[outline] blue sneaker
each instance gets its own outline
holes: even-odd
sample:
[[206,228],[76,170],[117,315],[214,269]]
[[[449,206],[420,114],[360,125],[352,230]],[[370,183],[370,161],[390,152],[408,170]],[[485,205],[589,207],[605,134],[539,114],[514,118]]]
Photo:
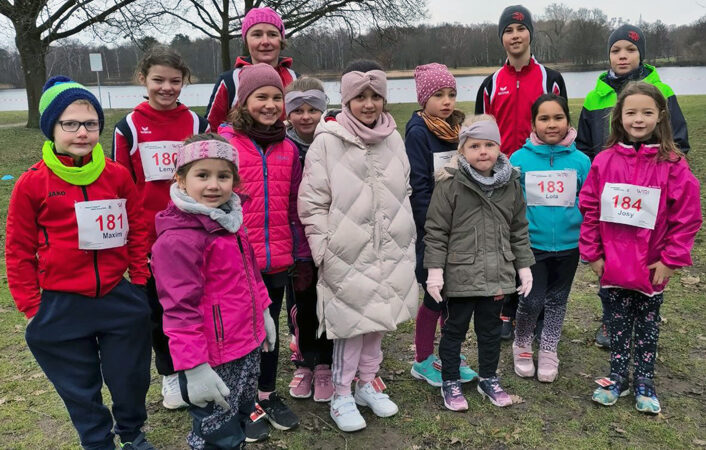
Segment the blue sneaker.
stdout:
[[609,378],[602,378],[596,381],[601,386],[595,390],[592,396],[592,400],[604,406],[611,406],[615,404],[619,398],[629,394],[628,384],[627,380],[619,375],[615,374],[610,374]]
[[466,383],[472,381],[478,377],[478,374],[472,369],[468,366],[465,355],[460,355],[461,360],[460,367],[460,375],[462,383]]
[[441,368],[441,361],[433,354],[421,362],[414,362],[410,371],[411,375],[415,378],[420,380],[424,380],[429,384],[436,387],[442,387]]
[[638,411],[650,414],[657,414],[661,412],[661,407],[654,388],[653,380],[648,378],[639,378],[634,381],[634,391],[636,399],[636,408]]

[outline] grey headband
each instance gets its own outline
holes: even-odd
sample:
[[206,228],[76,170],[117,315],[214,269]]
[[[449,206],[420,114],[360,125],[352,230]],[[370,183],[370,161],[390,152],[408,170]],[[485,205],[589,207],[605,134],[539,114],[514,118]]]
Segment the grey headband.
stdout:
[[285,109],[287,115],[304,104],[308,104],[315,109],[323,112],[326,110],[327,102],[327,98],[325,93],[316,89],[304,91],[294,91],[288,92],[285,96]]
[[499,128],[496,122],[492,120],[483,120],[472,123],[470,126],[462,128],[459,134],[459,148],[463,145],[468,138],[487,140],[493,141],[500,145],[501,141]]

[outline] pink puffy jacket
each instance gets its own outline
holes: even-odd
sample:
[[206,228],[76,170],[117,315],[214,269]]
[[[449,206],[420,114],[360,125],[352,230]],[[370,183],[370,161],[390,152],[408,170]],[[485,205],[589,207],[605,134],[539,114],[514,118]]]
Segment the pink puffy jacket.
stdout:
[[271,145],[264,150],[245,134],[234,130],[229,124],[219,127],[218,133],[226,138],[238,150],[239,162],[238,170],[241,180],[241,185],[238,191],[243,199],[244,222],[255,251],[259,267],[263,273],[275,273],[283,271],[293,264],[294,260],[311,260],[311,255],[297,211],[297,197],[302,174],[302,169],[296,145],[288,139]]
[[207,215],[184,213],[170,202],[167,209],[157,214],[155,223],[158,238],[152,248],[152,266],[160,301],[164,309],[164,332],[169,338],[169,346],[176,370],[187,370],[207,361],[213,367],[241,358],[259,346],[265,338],[263,312],[271,302],[257,266],[252,247],[242,226],[236,233],[229,233]]
[[[631,145],[617,144],[599,153],[595,158],[579,196],[579,207],[584,216],[580,234],[579,247],[582,259],[592,262],[604,257],[605,266],[601,287],[618,287],[638,291],[650,296],[663,291],[666,283],[654,286],[651,282],[653,271],[648,270],[647,266],[659,261],[672,269],[692,265],[691,252],[696,234],[702,223],[699,182],[692,173],[685,159],[674,156],[674,161],[660,161],[656,158],[658,145],[642,145],[637,152]],[[657,219],[653,230],[627,225],[600,221],[601,193],[606,182],[611,183],[624,183],[661,189]]]

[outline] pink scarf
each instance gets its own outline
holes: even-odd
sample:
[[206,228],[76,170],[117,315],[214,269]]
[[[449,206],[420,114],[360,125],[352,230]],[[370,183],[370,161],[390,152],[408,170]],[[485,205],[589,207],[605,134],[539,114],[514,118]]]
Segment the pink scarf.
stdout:
[[[575,128],[569,127],[567,134],[561,142],[554,145],[558,146],[569,147],[575,140],[577,136],[577,132]],[[531,142],[535,145],[548,145],[539,138],[535,132],[532,132],[530,136]]]
[[387,112],[383,112],[379,117],[372,128],[367,126],[358,120],[345,105],[341,112],[336,115],[336,121],[352,134],[358,137],[367,145],[374,145],[381,142],[396,130],[396,124],[392,115]]

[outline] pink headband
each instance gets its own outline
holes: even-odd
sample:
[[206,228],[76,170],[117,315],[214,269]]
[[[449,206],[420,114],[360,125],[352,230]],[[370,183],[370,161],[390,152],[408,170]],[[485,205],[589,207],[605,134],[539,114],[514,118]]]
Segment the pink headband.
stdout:
[[237,151],[233,146],[228,143],[217,140],[205,140],[190,143],[182,146],[178,151],[176,166],[177,171],[181,167],[192,162],[207,158],[222,159],[232,162],[237,168],[239,160]]
[[387,82],[385,72],[380,70],[372,70],[367,72],[353,71],[343,75],[341,81],[341,100],[343,105],[347,104],[354,98],[368,88],[370,88],[376,93],[385,98],[387,97]]

